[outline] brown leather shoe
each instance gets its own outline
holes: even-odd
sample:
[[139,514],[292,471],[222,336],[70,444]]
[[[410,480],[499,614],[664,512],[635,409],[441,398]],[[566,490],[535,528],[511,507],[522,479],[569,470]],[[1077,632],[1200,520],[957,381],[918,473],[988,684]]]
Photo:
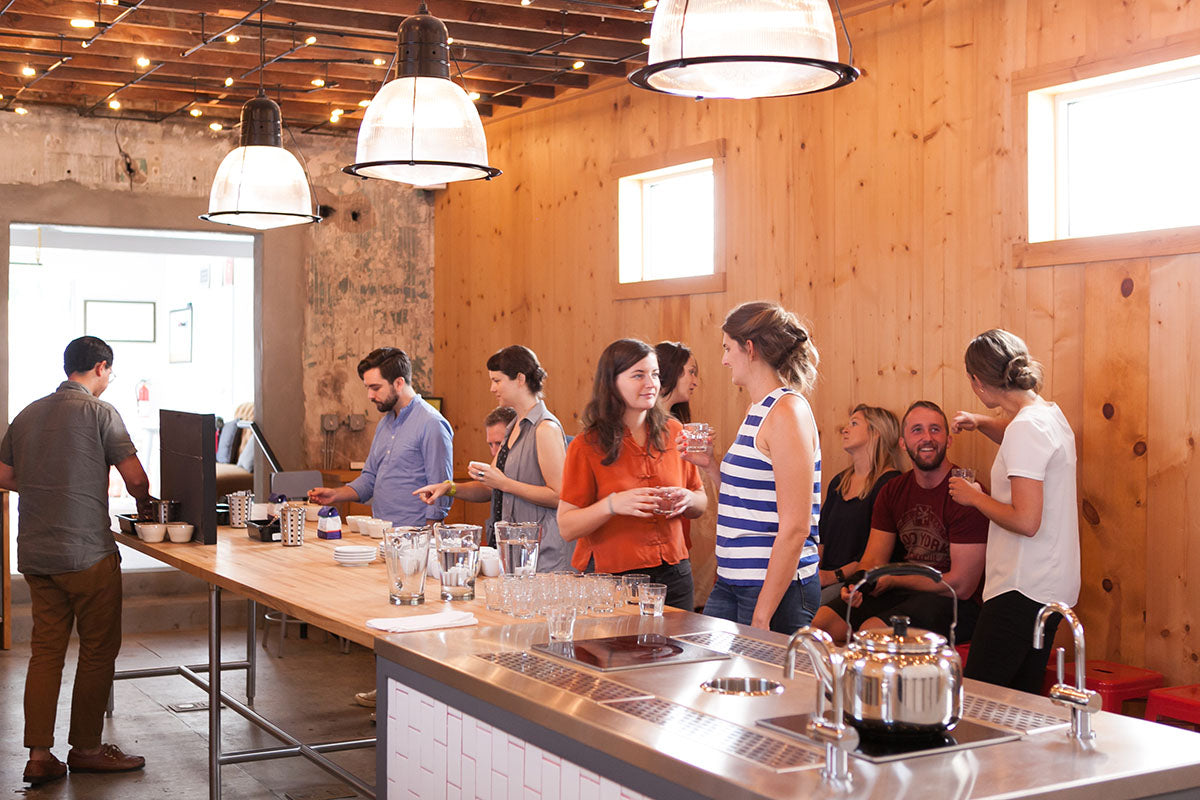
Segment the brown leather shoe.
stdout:
[[32,785],[40,785],[64,777],[67,772],[67,765],[52,756],[48,759],[30,759],[27,763],[24,771],[23,780]]
[[141,756],[124,754],[119,747],[111,744],[102,744],[98,753],[90,754],[82,754],[73,749],[68,753],[67,764],[72,772],[106,773],[113,772],[122,772],[140,769],[145,766],[145,759]]

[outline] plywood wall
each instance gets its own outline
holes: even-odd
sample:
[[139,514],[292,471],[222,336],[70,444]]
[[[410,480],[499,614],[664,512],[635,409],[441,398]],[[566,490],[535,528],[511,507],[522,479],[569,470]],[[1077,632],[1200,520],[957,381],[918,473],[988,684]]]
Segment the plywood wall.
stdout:
[[[491,407],[483,362],[498,347],[517,342],[531,346],[545,362],[549,405],[570,427],[586,400],[596,355],[619,336],[684,340],[698,355],[702,383],[692,407],[728,441],[748,404],[720,365],[719,325],[727,309],[745,300],[771,298],[809,318],[821,356],[821,379],[812,399],[821,430],[827,476],[846,465],[836,430],[856,402],[886,405],[899,412],[918,397],[938,401],[948,410],[979,409],[962,369],[962,348],[975,333],[1000,324],[1024,335],[1048,369],[1047,396],[1061,404],[1078,435],[1085,586],[1080,604],[1089,635],[1089,654],[1161,669],[1172,683],[1199,681],[1200,539],[1190,496],[1200,482],[1193,438],[1200,408],[1193,358],[1200,357],[1200,328],[1192,320],[1200,255],[1186,255],[1018,269],[1013,253],[1025,230],[1023,122],[1012,84],[1046,67],[1068,71],[1081,60],[1128,54],[1200,33],[1200,12],[1147,0],[1119,3],[1096,0],[930,0],[895,3],[849,19],[862,80],[843,90],[807,98],[702,102],[663,97],[616,83],[577,98],[492,121],[487,127],[491,161],[506,173],[491,183],[456,185],[440,195],[436,208],[435,351],[438,390],[457,429],[456,456],[460,468],[484,451],[481,419]],[[616,187],[611,164],[717,139],[727,141],[727,290],[719,294],[616,301]],[[963,435],[952,444],[951,458],[986,470],[995,450],[978,435]],[[699,566],[712,539],[712,514],[700,523]]]

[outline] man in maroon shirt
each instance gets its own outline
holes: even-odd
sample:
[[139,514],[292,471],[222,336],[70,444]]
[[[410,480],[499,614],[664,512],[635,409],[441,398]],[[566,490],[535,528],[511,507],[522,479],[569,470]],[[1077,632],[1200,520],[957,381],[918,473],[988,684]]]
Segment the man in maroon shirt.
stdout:
[[[949,496],[948,481],[953,465],[944,458],[951,440],[947,418],[939,406],[929,401],[917,401],[908,408],[901,425],[901,439],[914,468],[883,486],[874,504],[870,536],[860,565],[866,570],[894,560],[930,566],[942,573],[943,583],[935,583],[924,576],[883,576],[863,594],[854,597],[850,617],[854,629],[888,627],[892,616],[909,616],[912,626],[948,635],[955,608],[944,584],[951,585],[959,597],[956,641],[968,641],[979,612],[988,527],[988,520],[974,508],[955,503]],[[849,634],[845,621],[849,590],[843,588],[841,597],[818,610],[812,624],[841,641]]]

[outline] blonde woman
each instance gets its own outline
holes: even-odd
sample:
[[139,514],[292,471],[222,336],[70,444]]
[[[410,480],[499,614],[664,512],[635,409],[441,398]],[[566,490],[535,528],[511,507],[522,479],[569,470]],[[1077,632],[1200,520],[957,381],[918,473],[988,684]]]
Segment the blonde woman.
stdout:
[[819,571],[823,602],[837,596],[846,576],[856,571],[870,535],[872,511],[879,491],[886,483],[900,474],[899,422],[892,412],[883,408],[858,404],[841,431],[843,449],[850,455],[852,463],[829,482],[825,501],[821,508],[819,526],[821,559]]

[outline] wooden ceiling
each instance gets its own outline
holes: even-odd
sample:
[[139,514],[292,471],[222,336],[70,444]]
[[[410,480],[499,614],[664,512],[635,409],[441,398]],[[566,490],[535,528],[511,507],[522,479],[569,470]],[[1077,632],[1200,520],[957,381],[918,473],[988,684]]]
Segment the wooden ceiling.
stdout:
[[[259,11],[263,21],[262,45],[267,62],[261,78],[269,95],[281,104],[286,124],[296,133],[355,134],[364,109],[358,104],[371,98],[387,79],[396,52],[395,35],[402,18],[417,11],[418,0],[129,0],[90,2],[43,0],[0,0],[0,110],[36,112],[38,106],[66,107],[86,116],[237,125],[241,106],[258,91],[260,58]],[[427,0],[430,13],[445,21],[451,38],[452,76],[470,92],[477,92],[480,114],[489,116],[499,107],[519,107],[532,98],[551,98],[566,90],[585,88],[598,77],[622,77],[644,62],[652,12],[643,8],[641,0],[513,0]],[[337,122],[330,120],[335,108],[345,112]],[[79,27],[71,21],[90,21],[93,27]]]

